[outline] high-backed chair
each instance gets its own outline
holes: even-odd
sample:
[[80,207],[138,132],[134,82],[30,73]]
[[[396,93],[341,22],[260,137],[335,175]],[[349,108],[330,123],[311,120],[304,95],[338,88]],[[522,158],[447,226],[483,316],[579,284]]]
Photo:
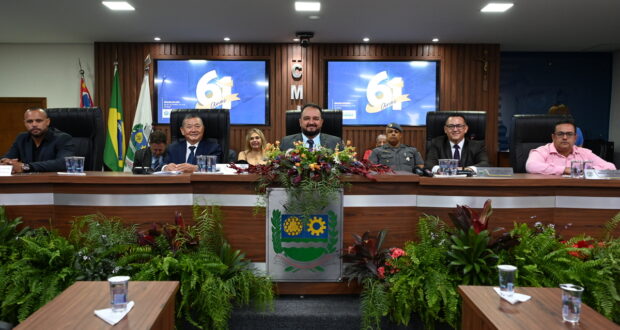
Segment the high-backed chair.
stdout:
[[436,137],[445,135],[444,128],[445,122],[448,117],[455,115],[462,115],[466,120],[468,127],[468,131],[465,137],[466,139],[485,140],[486,122],[486,112],[482,111],[433,111],[427,112],[426,119],[426,150],[430,149],[431,140]]
[[510,161],[515,173],[526,173],[525,166],[530,150],[551,142],[552,142],[551,136],[554,130],[554,126],[558,121],[566,119],[572,119],[572,116],[568,115],[542,114],[518,114],[512,116],[512,124],[510,134]]
[[91,108],[51,108],[45,109],[50,119],[50,126],[66,133],[72,136],[72,140],[75,145],[75,155],[85,157],[84,171],[98,171],[102,170],[103,164],[103,152],[106,132],[104,128],[104,121],[101,109],[96,106]]
[[190,114],[196,114],[202,119],[205,129],[203,140],[211,139],[219,144],[222,150],[222,163],[227,163],[230,161],[235,161],[229,159],[229,140],[230,118],[229,109],[176,109],[171,111],[170,120],[171,141],[173,142],[184,138],[180,131],[183,119]]
[[[336,110],[322,109],[323,124],[321,132],[341,138],[342,138],[342,110]],[[286,135],[291,135],[295,134],[300,133],[300,128],[299,121],[301,114],[301,110],[287,110],[286,113]]]

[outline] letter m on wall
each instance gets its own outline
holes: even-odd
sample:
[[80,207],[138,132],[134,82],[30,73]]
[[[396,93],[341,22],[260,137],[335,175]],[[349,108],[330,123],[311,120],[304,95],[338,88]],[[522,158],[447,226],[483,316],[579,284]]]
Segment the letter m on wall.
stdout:
[[303,98],[303,85],[291,85],[291,100],[302,100]]

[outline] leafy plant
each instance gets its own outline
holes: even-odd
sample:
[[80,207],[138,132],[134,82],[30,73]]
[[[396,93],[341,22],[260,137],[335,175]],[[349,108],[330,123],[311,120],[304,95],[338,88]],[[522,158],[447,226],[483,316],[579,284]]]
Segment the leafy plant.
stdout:
[[76,251],[75,247],[67,240],[56,233],[43,228],[39,228],[19,237],[15,254],[12,261],[3,265],[0,269],[0,319],[14,323],[25,320],[28,316],[49,301],[75,281],[76,272],[73,267]]
[[491,284],[491,275],[495,273],[494,268],[497,264],[498,257],[491,249],[487,248],[489,241],[489,235],[486,230],[476,233],[475,228],[471,228],[465,232],[459,229],[457,233],[453,234],[450,238],[452,244],[447,252],[450,261],[449,266],[456,269],[456,272],[462,276],[462,283],[468,285],[486,285]]
[[296,142],[294,148],[286,151],[280,151],[278,142],[274,145],[269,144],[265,150],[268,160],[266,165],[251,165],[246,169],[242,169],[232,164],[230,165],[238,171],[259,174],[257,191],[264,196],[268,187],[273,186],[284,187],[290,196],[284,206],[288,213],[297,213],[307,217],[314,212],[324,209],[330,203],[345,184],[342,180],[342,176],[346,174],[365,176],[370,179],[374,179],[372,173],[380,173],[393,172],[390,168],[384,165],[373,164],[357,161],[355,149],[348,140],[347,145],[341,150],[331,150],[327,148],[317,148],[310,150],[300,142]]
[[372,236],[370,232],[366,232],[361,236],[354,234],[354,244],[346,249],[346,253],[342,257],[344,261],[350,263],[345,268],[343,272],[343,277],[348,278],[349,284],[352,280],[356,279],[358,283],[362,284],[366,278],[379,278],[379,269],[384,266],[389,254],[388,249],[382,249],[383,242],[387,233],[387,230],[380,230],[376,236]]

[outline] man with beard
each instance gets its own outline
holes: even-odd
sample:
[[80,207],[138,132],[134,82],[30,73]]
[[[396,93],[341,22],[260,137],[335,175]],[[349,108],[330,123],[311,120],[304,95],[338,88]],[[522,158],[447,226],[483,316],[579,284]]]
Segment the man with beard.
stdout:
[[420,154],[416,148],[400,143],[402,136],[402,129],[400,125],[396,123],[389,123],[386,128],[387,143],[374,149],[369,159],[371,163],[387,165],[396,171],[400,171],[413,172],[414,167],[424,168],[424,162]]
[[49,128],[50,120],[45,110],[38,108],[27,109],[24,115],[24,122],[27,132],[20,133],[9,150],[0,160],[0,165],[12,165],[12,173],[45,172],[54,172],[66,170],[64,157],[73,156],[75,148],[70,135],[53,128]]
[[164,164],[164,160],[167,155],[166,146],[167,135],[162,131],[152,131],[149,137],[149,146],[136,151],[134,159],[133,168],[140,167],[150,167],[154,171],[161,171]]
[[551,137],[553,142],[531,150],[526,163],[526,169],[528,173],[532,173],[556,175],[571,174],[571,161],[575,160],[586,161],[591,161],[592,169],[607,170],[616,170],[615,165],[605,161],[596,155],[589,149],[579,147],[575,145],[577,137],[576,128],[575,124],[570,120],[562,120],[555,124]]
[[343,144],[341,138],[320,132],[323,124],[322,111],[321,107],[315,104],[307,104],[302,107],[301,114],[299,121],[301,129],[301,133],[290,135],[283,138],[280,145],[280,150],[285,151],[294,147],[294,142],[301,141],[309,149],[313,149],[319,147],[328,148],[334,150],[338,146],[339,150],[343,148]]

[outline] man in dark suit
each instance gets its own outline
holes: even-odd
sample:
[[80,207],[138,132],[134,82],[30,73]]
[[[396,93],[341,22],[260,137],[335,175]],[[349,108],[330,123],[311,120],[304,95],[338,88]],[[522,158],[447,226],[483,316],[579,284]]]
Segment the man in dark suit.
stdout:
[[465,139],[468,128],[465,118],[460,115],[447,117],[444,128],[445,136],[440,136],[433,139],[430,146],[429,150],[427,150],[425,167],[429,168],[433,168],[438,165],[438,159],[459,159],[459,168],[483,167],[490,166],[484,141],[478,141]]
[[168,153],[164,160],[166,165],[161,169],[167,171],[180,171],[188,173],[192,173],[198,171],[196,156],[201,155],[216,155],[219,163],[222,159],[222,150],[220,145],[216,142],[203,139],[205,128],[201,119],[198,115],[192,114],[188,114],[183,120],[180,130],[185,139],[176,141],[171,144],[168,149]]
[[145,167],[150,168],[154,171],[161,171],[164,164],[164,160],[167,154],[166,149],[166,142],[167,138],[165,133],[162,131],[152,131],[149,137],[149,146],[136,151],[134,159],[133,168],[140,167]]
[[12,165],[12,173],[45,172],[54,172],[66,170],[64,157],[74,156],[75,148],[70,135],[53,128],[49,128],[50,119],[44,109],[38,108],[27,109],[24,115],[24,122],[27,132],[20,133],[9,150],[0,160],[0,165]]
[[343,148],[343,144],[341,138],[320,132],[323,124],[322,112],[322,108],[315,104],[307,104],[302,107],[301,116],[299,120],[301,131],[301,133],[290,135],[283,138],[280,144],[280,150],[285,151],[294,147],[294,143],[298,141],[303,142],[305,146],[311,149],[318,147],[328,148],[334,150],[338,146],[339,150]]

